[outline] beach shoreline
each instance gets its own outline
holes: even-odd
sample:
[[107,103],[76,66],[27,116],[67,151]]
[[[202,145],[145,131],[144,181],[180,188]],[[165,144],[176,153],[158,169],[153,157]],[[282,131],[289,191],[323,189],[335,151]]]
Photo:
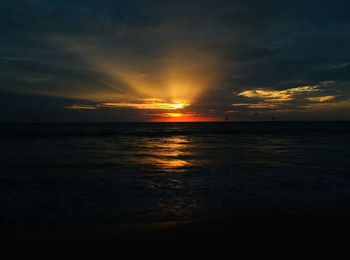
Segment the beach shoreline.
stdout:
[[330,217],[265,215],[263,216],[229,217],[218,219],[195,221],[167,222],[138,224],[90,225],[22,229],[2,231],[1,238],[1,244],[6,248],[46,248],[50,247],[69,248],[85,247],[94,248],[104,247],[119,248],[124,250],[135,248],[152,251],[153,245],[164,250],[175,247],[182,250],[205,246],[209,248],[226,247],[235,244],[276,244],[293,243],[297,245],[327,244],[328,245],[346,243],[343,239],[350,231],[350,216],[344,216]]

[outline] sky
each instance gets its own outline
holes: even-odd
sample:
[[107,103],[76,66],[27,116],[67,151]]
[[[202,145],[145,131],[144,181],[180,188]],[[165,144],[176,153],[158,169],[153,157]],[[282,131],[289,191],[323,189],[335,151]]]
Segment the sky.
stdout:
[[54,0],[1,0],[0,5],[0,122],[29,122],[34,118],[43,122],[114,122],[137,121],[166,122],[208,121],[305,120],[350,120],[350,0],[292,0],[276,1],[272,0],[160,1]]

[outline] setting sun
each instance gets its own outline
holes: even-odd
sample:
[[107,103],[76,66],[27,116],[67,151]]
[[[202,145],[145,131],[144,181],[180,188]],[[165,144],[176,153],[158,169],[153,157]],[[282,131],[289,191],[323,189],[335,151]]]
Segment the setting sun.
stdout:
[[213,122],[222,121],[222,119],[217,117],[212,117],[207,115],[203,115],[192,113],[163,113],[161,114],[156,114],[154,118],[149,121],[154,122]]
[[183,116],[183,114],[181,113],[166,113],[165,116],[168,117],[178,118]]

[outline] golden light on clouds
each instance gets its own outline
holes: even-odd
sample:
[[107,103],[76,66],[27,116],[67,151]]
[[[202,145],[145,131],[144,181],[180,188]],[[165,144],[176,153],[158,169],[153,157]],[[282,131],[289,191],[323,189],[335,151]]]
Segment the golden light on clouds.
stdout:
[[276,104],[260,103],[234,103],[236,104],[232,104],[232,106],[239,107],[246,107],[254,109],[258,109],[271,108],[276,108],[279,106]]
[[133,108],[143,110],[173,110],[182,109],[187,107],[191,104],[188,101],[184,100],[173,100],[168,102],[164,100],[156,98],[148,98],[144,99],[139,99],[135,102],[116,102],[104,103],[100,104],[100,107],[109,108],[117,107],[122,108]]
[[[242,91],[236,94],[239,97],[243,97],[245,102],[241,102],[233,103],[232,106],[238,108],[259,109],[267,111],[271,110],[281,112],[291,112],[299,110],[321,110],[326,108],[330,109],[339,108],[337,99],[338,95],[329,95],[331,92],[324,87],[325,83],[314,86],[303,86],[280,90],[258,89],[251,89]],[[319,95],[322,94],[329,94],[327,95]]]
[[335,98],[335,96],[322,96],[318,97],[309,97],[308,100],[312,102],[322,103],[325,102],[330,102],[334,100]]
[[273,90],[259,89],[247,90],[237,93],[239,94],[236,95],[245,97],[250,98],[264,99],[265,101],[272,102],[284,102],[294,100],[295,96],[301,93],[310,92],[315,92],[319,91],[319,86],[301,86],[303,87],[298,87],[282,90]]
[[[156,98],[149,98],[145,99],[139,99],[134,102],[118,102],[100,103],[95,105],[91,105],[75,104],[66,108],[76,110],[90,110],[106,108],[132,108],[142,110],[174,110],[183,109],[191,105],[189,102],[184,100],[173,100],[168,102],[164,100]],[[169,115],[176,115],[176,113],[166,113]]]
[[[189,121],[189,117],[182,114],[186,112],[189,113],[192,104],[199,101],[202,94],[206,92],[213,84],[218,76],[218,71],[216,60],[210,53],[203,53],[193,46],[182,46],[165,48],[161,53],[151,59],[143,57],[123,55],[124,53],[109,55],[106,51],[90,44],[80,43],[65,39],[62,44],[67,51],[76,55],[95,71],[103,74],[107,78],[103,85],[109,87],[101,87],[97,96],[87,95],[87,91],[81,91],[79,99],[97,103],[94,109],[119,108],[128,108],[138,110],[154,110],[155,112],[159,110],[180,110],[182,116],[174,116],[175,114],[169,112],[167,117],[180,119],[184,118]],[[74,105],[69,108],[79,110],[88,109],[88,106],[82,105]],[[68,97],[71,95],[77,96],[73,92],[64,94]],[[150,115],[157,114],[150,112]],[[164,119],[163,115],[160,119]]]
[[[119,54],[109,55],[103,50],[91,45],[79,43],[66,39],[62,44],[68,52],[72,53],[78,56],[95,70],[100,72],[110,78],[109,86],[117,93],[124,96],[124,99],[135,99],[139,98],[146,99],[179,100],[185,100],[191,102],[197,99],[203,91],[209,88],[216,78],[218,71],[216,62],[214,57],[208,53],[202,53],[195,48],[190,46],[178,48],[174,47],[166,49],[156,57],[151,58],[123,56],[122,52]],[[105,90],[100,89],[101,93]]]

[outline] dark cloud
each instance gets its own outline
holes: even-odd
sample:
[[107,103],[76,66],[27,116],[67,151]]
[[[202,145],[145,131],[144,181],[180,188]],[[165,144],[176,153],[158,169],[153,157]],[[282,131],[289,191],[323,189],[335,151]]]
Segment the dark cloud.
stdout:
[[[93,120],[125,120],[120,111],[133,117],[144,112],[120,109],[91,111],[69,111],[62,108],[74,104],[88,102],[86,97],[98,92],[111,93],[125,93],[130,86],[124,78],[105,73],[101,67],[94,66],[83,56],[89,54],[98,55],[100,60],[132,70],[148,78],[162,70],[165,63],[169,64],[172,59],[163,55],[171,50],[183,53],[182,64],[185,69],[190,60],[193,66],[193,57],[189,55],[186,61],[186,53],[194,52],[210,56],[208,63],[217,69],[215,80],[192,106],[193,112],[204,113],[214,113],[221,118],[228,111],[233,110],[232,103],[245,101],[233,94],[248,89],[282,90],[307,85],[318,85],[324,88],[324,96],[336,96],[330,105],[343,102],[349,99],[350,65],[350,2],[346,0],[262,1],[258,0],[220,1],[145,1],[137,0],[123,1],[13,0],[6,0],[0,2],[0,89],[1,93],[13,92],[12,99],[24,107],[32,107],[34,95],[40,95],[40,106],[51,113],[52,120],[75,120],[74,113],[89,114]],[[284,110],[299,111],[300,107],[311,103],[300,97],[283,105]],[[0,111],[0,120],[7,120],[12,114],[19,118],[21,109],[15,112],[15,105],[7,106]],[[236,109],[242,118],[253,111],[243,106]],[[341,114],[346,119],[350,118],[344,113],[333,110],[326,115],[337,117]],[[24,120],[36,112],[29,109],[21,115]],[[298,112],[290,112],[286,118],[291,119],[301,117]],[[45,99],[44,95],[65,97],[54,102],[52,97]],[[5,102],[8,94],[1,94],[1,104]],[[84,49],[84,54],[78,54],[74,49]],[[329,80],[334,83],[325,85]]]

